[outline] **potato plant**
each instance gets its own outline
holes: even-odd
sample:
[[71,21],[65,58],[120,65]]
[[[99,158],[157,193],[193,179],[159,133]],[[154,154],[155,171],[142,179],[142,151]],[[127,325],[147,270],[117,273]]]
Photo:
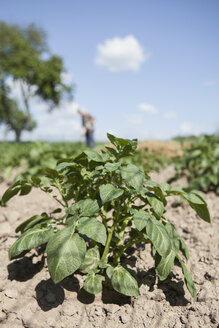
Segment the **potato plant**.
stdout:
[[20,173],[16,176],[16,180],[23,179],[30,179],[32,175],[44,177],[44,169],[47,167],[51,168],[55,168],[58,159],[62,158],[66,158],[68,156],[76,156],[83,150],[87,148],[81,143],[57,143],[55,142],[51,143],[39,141],[34,142],[14,143],[4,142],[0,144],[1,161],[0,162],[0,177],[3,170],[5,175],[9,178],[14,168],[18,168]]
[[[139,295],[138,283],[130,270],[123,265],[123,257],[127,255],[128,248],[139,243],[150,244],[155,263],[156,273],[160,280],[165,280],[170,273],[175,261],[181,266],[187,288],[192,296],[196,300],[196,289],[194,283],[185,263],[189,258],[189,251],[184,241],[180,236],[171,222],[165,218],[165,208],[168,196],[177,195],[185,199],[189,204],[204,221],[210,222],[210,217],[206,202],[197,191],[187,193],[178,188],[174,188],[166,183],[158,184],[152,181],[149,176],[145,174],[143,170],[125,160],[126,156],[133,156],[137,146],[137,139],[129,140],[117,138],[108,133],[108,138],[115,148],[107,147],[103,151],[86,150],[76,157],[59,160],[55,169],[46,169],[45,173],[50,182],[50,185],[44,185],[41,179],[33,176],[31,182],[24,180],[16,181],[4,194],[1,201],[3,206],[16,194],[25,195],[29,193],[32,187],[36,187],[49,194],[57,200],[59,207],[51,214],[45,213],[31,217],[16,228],[16,233],[22,233],[9,250],[9,256],[10,260],[21,257],[33,248],[45,244],[49,272],[54,283],[59,283],[66,277],[78,272],[85,276],[83,288],[88,292],[94,294],[101,292],[104,281],[111,282],[112,288],[121,293],[130,296],[135,296]],[[58,189],[58,196],[54,191]]]
[[184,156],[176,160],[175,168],[176,172],[175,177],[169,181],[177,180],[180,176],[186,176],[188,181],[188,185],[187,190],[195,188],[205,192],[209,191],[213,191],[217,194],[219,194],[219,136],[215,135],[203,135],[193,141],[190,147],[186,147],[184,150]]
[[149,151],[147,147],[143,148],[145,149],[137,150],[135,154],[130,160],[132,163],[143,168],[146,173],[152,171],[152,170],[158,172],[162,169],[166,167],[170,164],[170,160],[168,158],[161,154],[157,152],[153,151]]

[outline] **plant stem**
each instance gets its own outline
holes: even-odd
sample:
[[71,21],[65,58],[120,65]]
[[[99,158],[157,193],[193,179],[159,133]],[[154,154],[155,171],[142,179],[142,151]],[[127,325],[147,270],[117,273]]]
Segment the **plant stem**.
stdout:
[[63,204],[60,200],[55,197],[57,196],[52,196],[57,202],[65,208],[66,207],[65,204]]
[[105,260],[108,254],[111,241],[113,234],[116,224],[115,221],[114,223],[110,229],[109,230],[107,241],[105,246],[103,254],[101,258],[101,260]]
[[77,202],[80,191],[80,187],[78,186],[76,190],[75,198],[75,202]]
[[48,194],[54,199],[63,207],[65,208],[66,207],[65,204],[63,204],[59,199],[58,200],[56,196],[50,194],[41,187],[40,186],[40,190]]
[[58,180],[55,180],[56,186],[65,204],[65,207],[69,208],[68,207],[68,202],[66,201],[64,196],[63,193],[61,185]]
[[132,216],[130,217],[125,218],[122,224],[121,230],[120,231],[118,235],[119,235],[120,239],[117,243],[117,247],[118,246],[122,245],[122,240],[125,232],[126,226],[127,228],[128,223],[132,218]]

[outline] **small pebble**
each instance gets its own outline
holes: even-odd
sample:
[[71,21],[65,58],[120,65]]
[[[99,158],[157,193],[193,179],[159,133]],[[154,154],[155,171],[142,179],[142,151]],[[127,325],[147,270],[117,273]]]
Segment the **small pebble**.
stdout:
[[7,297],[12,298],[17,298],[18,294],[17,290],[11,289],[6,289],[8,290],[4,290],[6,291],[4,292]]
[[127,324],[125,323],[129,322],[130,318],[129,315],[125,314],[124,314],[120,316],[120,319],[123,324]]

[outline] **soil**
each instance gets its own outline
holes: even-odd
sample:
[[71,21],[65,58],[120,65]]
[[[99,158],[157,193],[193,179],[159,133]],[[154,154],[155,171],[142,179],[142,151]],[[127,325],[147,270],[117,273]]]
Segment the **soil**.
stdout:
[[[149,153],[158,153],[170,159],[174,158],[179,156],[180,158],[183,154],[183,150],[186,146],[187,148],[190,146],[190,142],[186,141],[185,140],[183,144],[179,142],[174,140],[166,141],[146,140],[138,143],[138,145],[137,149],[140,151],[147,149]],[[109,143],[105,145],[109,147],[115,148],[115,146],[110,143]],[[98,150],[102,149],[102,147],[97,147],[96,150]]]
[[[144,150],[146,147],[149,152],[155,152],[160,154],[168,158],[173,158],[177,156],[182,156],[183,154],[183,148],[181,143],[173,140],[169,141],[161,141],[151,140],[147,140],[145,141],[139,142],[138,146],[138,150]],[[189,145],[188,141],[186,144],[184,142],[184,147]]]
[[[121,328],[145,328],[149,327],[176,328],[218,327],[219,316],[218,311],[219,307],[218,296],[219,292],[218,277],[219,247],[218,243],[219,225],[219,197],[212,193],[205,194],[205,198],[209,207],[213,223],[208,224],[197,217],[194,211],[185,204],[177,203],[175,197],[169,198],[169,202],[166,215],[174,224],[181,235],[185,240],[190,252],[190,258],[187,264],[195,282],[198,295],[197,302],[194,302],[187,290],[183,281],[181,269],[176,265],[167,280],[160,282],[156,278],[149,246],[139,245],[135,248],[130,249],[130,256],[124,262],[137,272],[140,289],[140,297],[126,297],[105,287],[103,293],[93,296],[82,289],[83,277],[77,274],[69,277],[59,284],[55,285],[50,278],[43,253],[32,251],[26,254],[24,258],[8,262],[8,250],[17,238],[15,231],[16,226],[29,217],[44,211],[50,212],[57,207],[55,200],[38,190],[33,190],[29,195],[21,197],[14,197],[8,204],[7,208],[0,208],[0,257],[1,261],[0,274],[0,328],[45,328],[50,327],[69,328],[73,327],[88,328],[108,327]],[[173,168],[169,167],[159,174],[155,173],[150,176],[157,182],[165,182],[173,173]],[[0,196],[8,186],[3,182],[0,186]]]

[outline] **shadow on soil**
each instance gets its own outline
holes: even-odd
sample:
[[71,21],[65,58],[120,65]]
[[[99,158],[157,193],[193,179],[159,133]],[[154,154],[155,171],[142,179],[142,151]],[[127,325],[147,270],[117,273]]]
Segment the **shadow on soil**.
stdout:
[[[160,281],[156,284],[156,276],[154,268],[152,268],[147,271],[138,271],[137,274],[139,285],[140,286],[143,284],[148,286],[149,288],[149,292],[153,292],[155,288],[153,287],[159,288],[157,289],[162,290],[165,296],[166,301],[168,301],[171,306],[186,306],[189,302],[185,297],[185,292],[184,290],[185,286],[183,281],[177,281],[172,280],[173,274],[171,273],[168,278],[164,281]],[[159,300],[159,296],[157,296],[157,300]],[[155,299],[156,301],[156,296]]]
[[55,285],[51,279],[47,279],[49,280],[43,280],[37,285],[35,289],[36,293],[36,299],[38,303],[38,304],[43,311],[48,311],[59,306],[59,305],[63,303],[65,296],[64,290],[63,289],[59,284]]
[[[51,279],[41,281],[35,288],[36,294],[36,300],[43,311],[48,311],[62,304],[65,298],[65,290],[77,293],[77,297],[78,301],[84,304],[90,304],[94,302],[96,296],[87,292],[82,288],[80,288],[79,280],[74,275],[66,278],[59,284],[55,285]],[[164,281],[156,283],[156,277],[155,270],[151,268],[147,271],[139,270],[134,274],[140,286],[143,284],[149,286],[149,293],[147,299],[150,297],[150,292],[152,292],[156,289],[160,290],[161,294],[164,294],[166,299],[171,306],[184,306],[188,304],[188,300],[183,296],[185,295],[184,288],[184,283],[181,281],[176,281],[170,278],[174,278],[173,273]],[[25,256],[24,258],[17,260],[8,265],[8,280],[26,281],[32,278],[43,269],[45,262],[44,255],[38,262],[34,263],[33,262],[35,255],[29,257]],[[120,305],[131,304],[131,297],[126,296],[114,291],[108,278],[107,277],[103,285],[102,298],[103,304],[116,304]],[[130,253],[123,264],[124,266],[128,265],[134,268],[136,259]],[[156,296],[153,295],[152,299],[156,300]]]
[[172,280],[169,278],[165,279],[167,280],[158,283],[158,288],[163,290],[162,291],[164,292],[166,299],[172,307],[173,306],[185,306],[190,302],[185,298],[185,294],[184,287],[185,289],[184,282],[182,281],[176,282]]
[[45,257],[44,257],[40,260],[35,263],[33,263],[33,258],[36,256],[34,255],[28,257],[26,256],[11,263],[7,266],[8,272],[8,280],[25,281],[29,280],[32,278],[39,272],[43,269],[45,262]]

